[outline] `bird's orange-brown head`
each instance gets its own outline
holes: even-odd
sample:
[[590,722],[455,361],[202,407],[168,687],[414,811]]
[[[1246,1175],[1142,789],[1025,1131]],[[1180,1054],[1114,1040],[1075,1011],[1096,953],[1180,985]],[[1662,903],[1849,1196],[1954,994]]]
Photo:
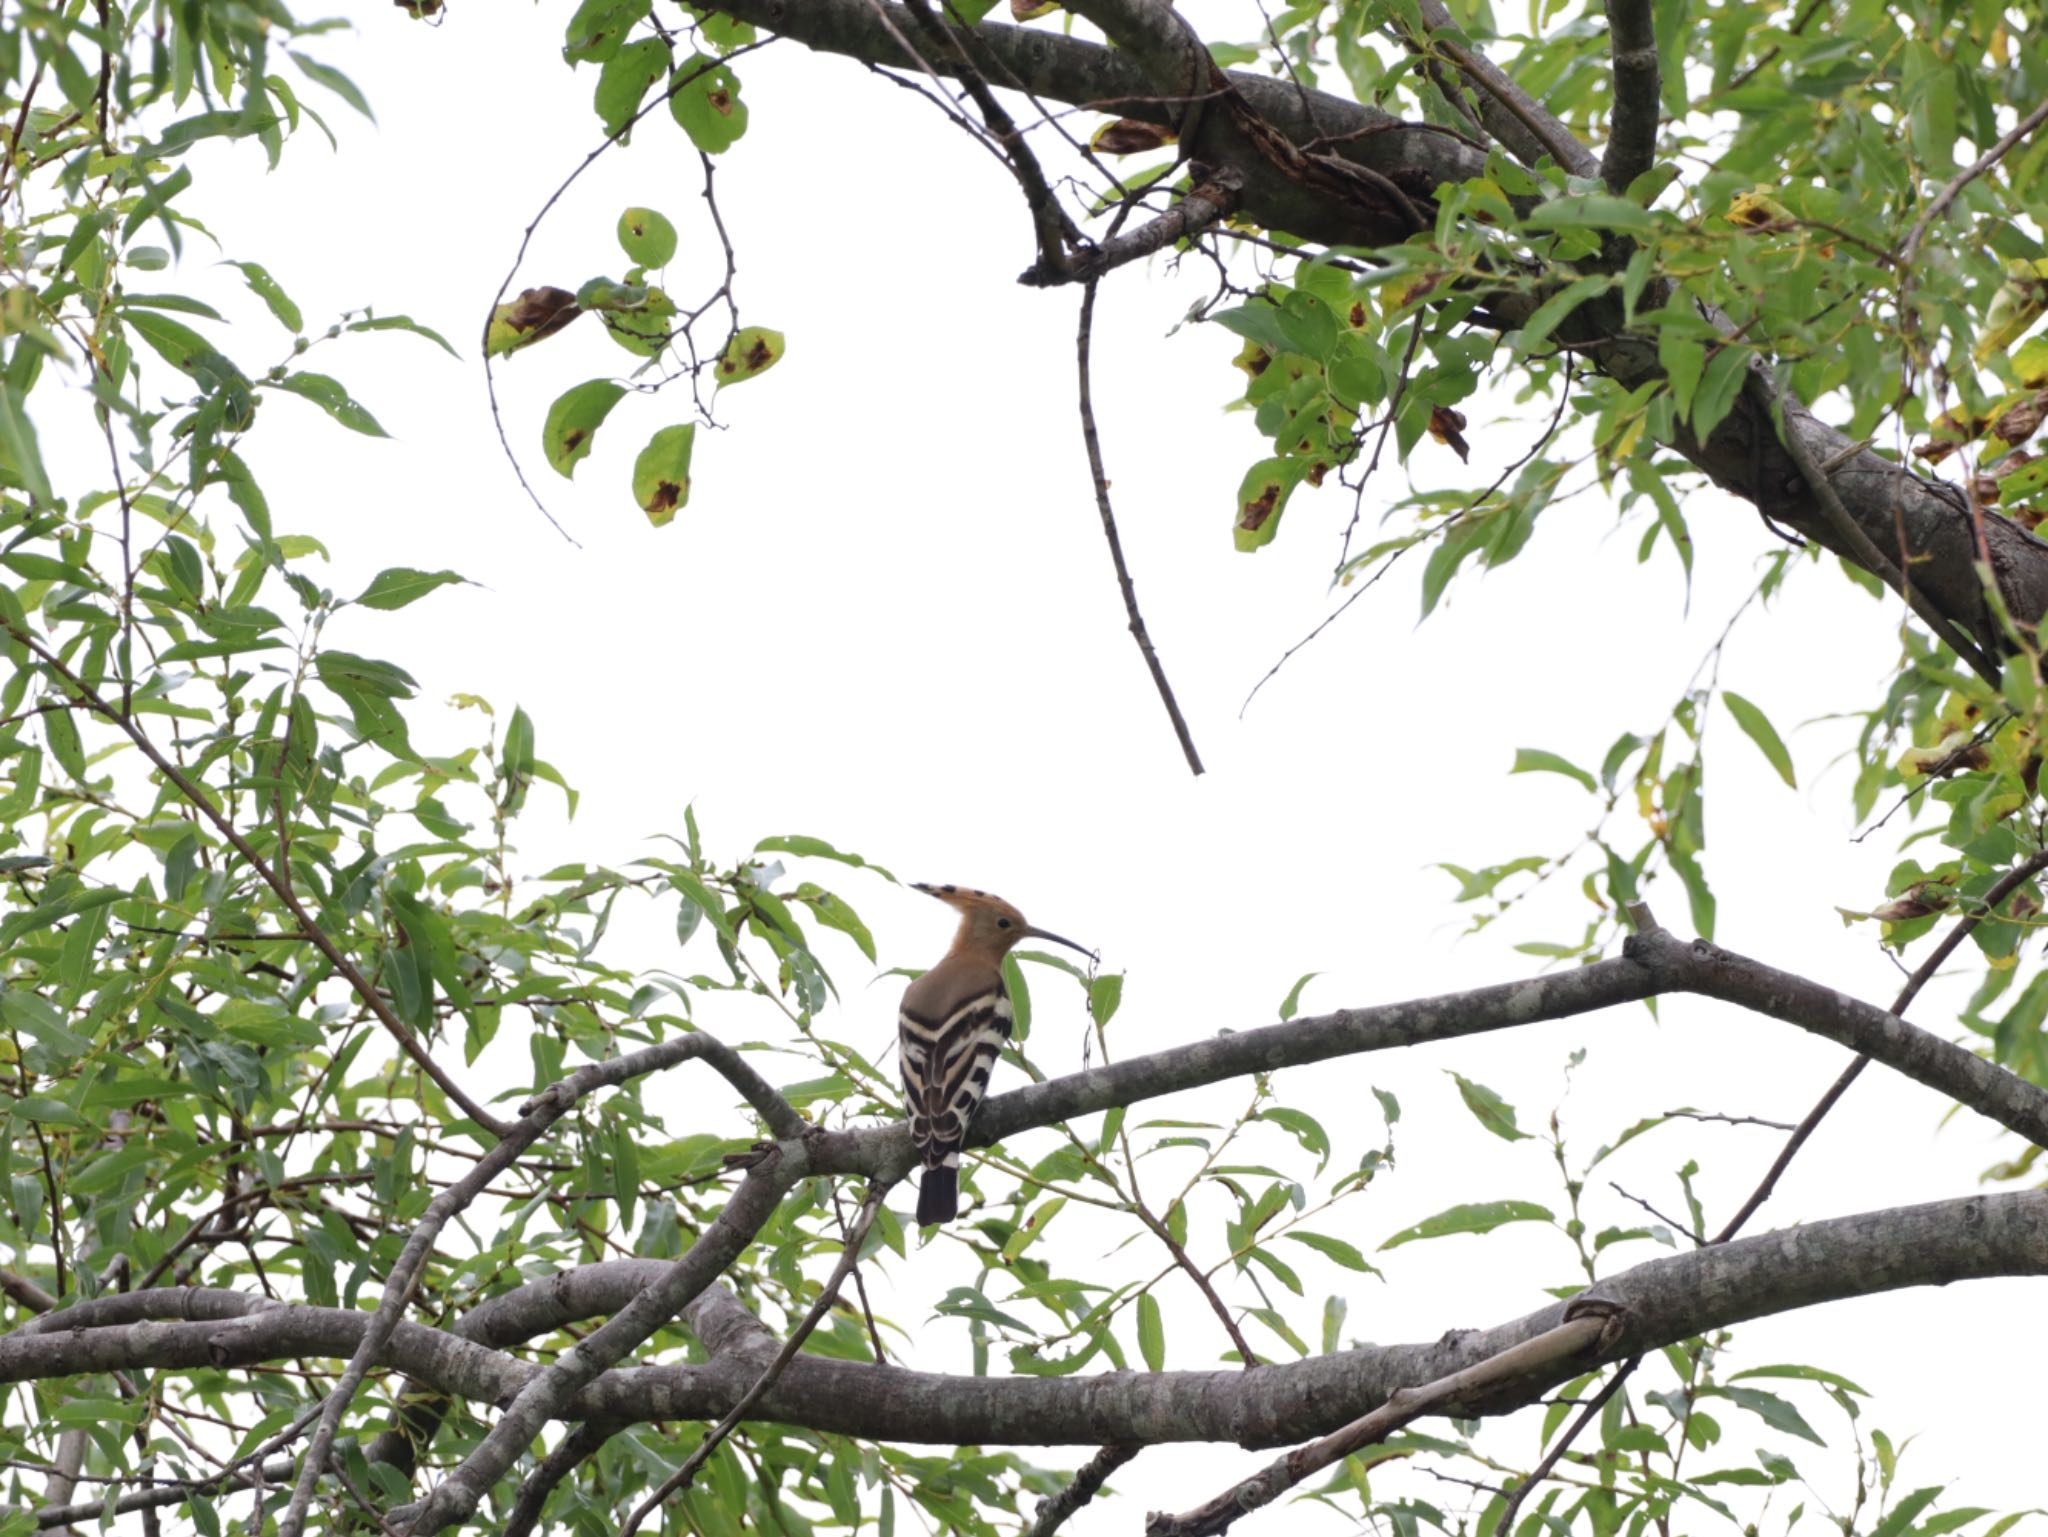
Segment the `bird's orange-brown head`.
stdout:
[[1064,937],[1030,925],[1015,906],[987,892],[959,886],[913,883],[913,888],[951,906],[961,914],[962,921],[948,955],[974,954],[998,962],[1019,940],[1034,938],[1060,944],[1095,959],[1094,952]]

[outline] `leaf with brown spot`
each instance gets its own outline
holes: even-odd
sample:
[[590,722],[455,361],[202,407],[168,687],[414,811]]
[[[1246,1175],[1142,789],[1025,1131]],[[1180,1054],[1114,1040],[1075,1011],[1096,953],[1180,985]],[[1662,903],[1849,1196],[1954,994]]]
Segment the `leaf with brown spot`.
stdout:
[[1176,142],[1176,136],[1162,126],[1140,120],[1124,118],[1112,122],[1099,129],[1091,139],[1091,147],[1103,153],[1121,156],[1156,150]]
[[526,289],[509,303],[500,305],[494,309],[487,327],[485,349],[487,357],[506,355],[557,333],[573,321],[581,312],[574,294],[552,286]]
[[1060,9],[1059,0],[1011,0],[1011,13],[1014,21],[1021,23],[1031,21]]
[[1433,438],[1450,446],[1462,461],[1469,461],[1469,444],[1462,434],[1468,421],[1461,412],[1447,406],[1432,406],[1428,429]]
[[573,477],[574,467],[588,452],[597,430],[625,392],[625,387],[609,379],[592,379],[563,392],[550,407],[543,428],[543,448],[549,463],[565,478]]
[[1990,429],[1991,435],[2010,445],[2018,445],[2031,438],[2048,415],[2048,392],[2032,396],[2011,407],[1992,422]]
[[1272,457],[1256,463],[1246,472],[1239,489],[1233,537],[1236,548],[1242,552],[1255,551],[1271,541],[1275,535],[1289,494],[1302,475],[1304,467],[1299,461]]
[[785,351],[785,340],[782,332],[760,327],[748,327],[737,332],[715,367],[717,381],[722,386],[751,379],[766,371],[780,361]]
[[633,495],[652,525],[659,528],[670,522],[678,509],[687,503],[690,487],[689,469],[694,440],[695,424],[665,427],[656,432],[636,458],[633,473]]

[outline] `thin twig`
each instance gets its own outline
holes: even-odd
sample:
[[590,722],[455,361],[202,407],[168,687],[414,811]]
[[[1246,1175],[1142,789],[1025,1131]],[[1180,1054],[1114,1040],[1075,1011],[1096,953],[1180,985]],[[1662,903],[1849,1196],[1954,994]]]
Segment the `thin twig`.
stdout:
[[587,1421],[578,1425],[551,1450],[538,1467],[521,1485],[502,1537],[526,1537],[536,1529],[548,1497],[571,1472],[599,1451],[614,1433],[615,1428],[598,1421]]
[[1630,1192],[1616,1182],[1609,1180],[1610,1188],[1625,1199],[1637,1205],[1671,1229],[1683,1233],[1697,1245],[1705,1245],[1706,1239],[1692,1224],[1672,1218],[1645,1199]]
[[1094,1498],[1112,1472],[1133,1460],[1142,1448],[1134,1444],[1113,1444],[1102,1448],[1077,1472],[1071,1482],[1059,1492],[1040,1501],[1036,1519],[1020,1533],[1020,1537],[1050,1537],[1074,1514]]
[[1505,1493],[1506,1502],[1499,1520],[1494,1523],[1494,1531],[1504,1537],[1512,1533],[1514,1517],[1530,1491],[1547,1478],[1577,1438],[1596,1417],[1639,1365],[1642,1358],[1638,1356],[1627,1359],[1590,1401],[1530,1474]]
[[2044,100],[1972,164],[1949,181],[1936,195],[1916,222],[1898,253],[1898,260],[1908,283],[1920,244],[1932,223],[1944,215],[1962,191],[1994,166],[2024,139],[2048,120],[2048,100]]
[[879,1183],[871,1188],[837,1264],[821,1293],[772,1362],[722,1420],[709,1431],[683,1464],[633,1511],[620,1531],[620,1537],[632,1537],[644,1520],[672,1494],[687,1488],[706,1461],[778,1378],[837,1299],[838,1293],[858,1258],[860,1249],[887,1193],[888,1186]]
[[1381,1405],[1333,1434],[1291,1451],[1194,1510],[1178,1516],[1155,1512],[1147,1517],[1145,1537],[1217,1537],[1238,1518],[1264,1506],[1321,1469],[1384,1438],[1423,1415],[1444,1412],[1477,1395],[1612,1341],[1622,1329],[1620,1314],[1607,1306],[1584,1312],[1469,1367],[1421,1385],[1396,1389]]
[[1201,776],[1204,768],[1179,705],[1152,642],[1138,604],[1113,513],[1092,402],[1091,379],[1091,339],[1097,280],[1089,279],[1084,286],[1077,332],[1078,399],[1083,440],[1089,463],[1095,497],[1127,616],[1129,629],[1145,661],[1192,773]]
[[[1980,906],[1963,916],[1909,978],[1889,1011],[1901,1017],[1924,986],[1967,936],[2011,894],[2048,867],[2048,849],[2031,855],[1998,881],[1986,894]],[[1754,1213],[1767,1201],[1783,1173],[1810,1136],[1872,1059],[1859,1054],[1824,1093],[1789,1137],[1760,1183],[1713,1241],[1717,1245],[1734,1238]]]

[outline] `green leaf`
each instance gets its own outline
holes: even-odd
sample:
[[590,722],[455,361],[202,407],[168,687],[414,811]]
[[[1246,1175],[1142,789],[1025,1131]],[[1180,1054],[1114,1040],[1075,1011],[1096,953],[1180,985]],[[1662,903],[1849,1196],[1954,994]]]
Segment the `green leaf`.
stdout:
[[1270,1107],[1260,1112],[1258,1118],[1281,1126],[1289,1131],[1305,1149],[1319,1158],[1318,1173],[1327,1165],[1331,1150],[1331,1143],[1325,1130],[1316,1119],[1304,1112],[1286,1107]]
[[1915,1490],[1898,1501],[1886,1515],[1872,1530],[1871,1537],[1901,1537],[1923,1510],[1930,1506],[1944,1491],[1940,1485]]
[[1462,1233],[1485,1233],[1505,1224],[1526,1221],[1554,1222],[1554,1214],[1542,1205],[1518,1200],[1498,1200],[1455,1205],[1396,1234],[1379,1246],[1382,1251],[1415,1241]]
[[687,504],[690,487],[689,467],[694,443],[694,423],[659,429],[635,459],[632,484],[634,499],[655,528],[670,523],[678,509]]
[[893,883],[896,878],[888,871],[877,865],[872,864],[859,854],[840,850],[825,840],[801,835],[786,835],[764,838],[755,845],[755,852],[782,852],[804,857],[824,858],[859,868],[867,868]]
[[699,53],[680,66],[671,78],[670,108],[674,119],[700,151],[716,155],[730,148],[747,130],[748,108],[740,98],[740,83],[729,65]]
[[1738,344],[1728,344],[1716,352],[1708,363],[1705,375],[1693,402],[1691,424],[1697,438],[1704,443],[1730,413],[1747,375],[1751,355],[1748,349]]
[[1773,1365],[1748,1369],[1735,1373],[1727,1380],[1732,1382],[1758,1378],[1810,1380],[1827,1384],[1861,1397],[1869,1397],[1868,1392],[1846,1377],[1816,1367],[1801,1365]]
[[594,108],[608,136],[620,135],[635,118],[650,87],[667,72],[670,61],[670,47],[663,39],[650,37],[626,44],[603,63],[594,94]]
[[1151,1371],[1157,1372],[1165,1370],[1165,1344],[1162,1311],[1155,1297],[1149,1291],[1140,1295],[1136,1304],[1138,1334],[1141,1355]]
[[1534,230],[1554,230],[1584,228],[1602,228],[1634,233],[1653,233],[1657,226],[1656,218],[1646,209],[1623,198],[1602,194],[1561,195],[1541,204],[1522,220],[1524,228]]
[[541,436],[548,463],[565,478],[572,478],[575,465],[588,454],[596,431],[626,392],[625,387],[609,379],[593,379],[573,387],[557,398],[548,411]]
[[1517,750],[1513,765],[1509,772],[1513,774],[1544,772],[1560,774],[1580,782],[1588,792],[1596,792],[1598,787],[1593,775],[1556,754],[1536,749],[1522,748]]
[[353,600],[357,604],[379,610],[395,610],[406,606],[441,586],[465,582],[464,578],[452,571],[427,572],[413,568],[399,567],[386,569],[378,574],[364,591]]
[[374,122],[375,118],[366,98],[347,76],[337,69],[294,51],[289,56],[310,79],[336,94],[365,117]]
[[1319,1233],[1294,1228],[1281,1236],[1312,1248],[1350,1270],[1377,1275],[1382,1273],[1367,1260],[1356,1246],[1342,1239]]
[[303,318],[300,310],[266,269],[257,263],[248,261],[232,261],[227,263],[241,271],[251,291],[261,298],[271,313],[286,329],[296,333],[303,330]]
[[810,906],[821,925],[848,935],[871,963],[877,959],[877,951],[870,931],[845,900],[811,882],[803,882],[797,888],[794,897]]
[[278,380],[265,381],[272,387],[299,395],[316,403],[339,423],[357,432],[373,436],[388,436],[369,411],[353,398],[339,380],[317,373],[299,372]]
[[1279,1007],[1278,1018],[1282,1021],[1291,1020],[1297,1012],[1302,992],[1308,982],[1322,973],[1315,971],[1311,971],[1303,974],[1291,988]]
[[651,10],[651,0],[584,0],[566,27],[563,57],[571,66],[584,62],[602,63],[616,55],[630,31]]
[[1772,767],[1790,788],[1797,788],[1793,765],[1787,748],[1762,710],[1745,698],[1730,690],[1722,689],[1722,697],[1736,723],[1762,752]]
[[1507,1141],[1527,1139],[1531,1134],[1518,1129],[1515,1110],[1489,1088],[1455,1072],[1451,1072],[1466,1106],[1485,1128]]
[[626,255],[635,265],[645,268],[661,268],[673,257],[678,245],[678,237],[674,225],[658,211],[642,207],[630,207],[621,214],[617,229],[617,237]]
[[1826,1444],[1790,1402],[1764,1390],[1729,1385],[1717,1389],[1718,1393],[1743,1408],[1757,1415],[1774,1428],[1818,1445]]
[[1586,300],[1608,289],[1612,280],[1603,276],[1585,276],[1575,280],[1547,299],[1534,311],[1521,329],[1519,347],[1524,354],[1536,352],[1563,321]]
[[41,457],[35,427],[27,414],[21,393],[11,383],[0,387],[0,468],[7,480],[27,491],[36,503],[47,503],[54,498]]
[[1239,552],[1253,552],[1270,543],[1277,533],[1291,491],[1306,471],[1306,467],[1297,461],[1284,458],[1269,458],[1258,462],[1246,471],[1238,489],[1232,539]]

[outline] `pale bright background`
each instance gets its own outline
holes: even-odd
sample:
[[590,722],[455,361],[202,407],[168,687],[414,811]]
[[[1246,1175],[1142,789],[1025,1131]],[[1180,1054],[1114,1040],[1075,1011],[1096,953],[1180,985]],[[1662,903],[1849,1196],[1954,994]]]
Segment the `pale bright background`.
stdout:
[[[780,44],[739,64],[753,126],[718,175],[748,321],[787,333],[787,360],[720,403],[729,432],[699,432],[693,501],[667,530],[650,529],[627,494],[631,459],[652,429],[687,416],[680,395],[623,402],[570,485],[538,453],[540,415],[561,388],[629,365],[589,321],[500,369],[511,438],[575,549],[524,500],[494,440],[476,350],[484,314],[525,224],[600,134],[587,105],[596,73],[559,62],[566,7],[457,6],[439,29],[379,7],[317,50],[357,78],[379,113],[375,128],[309,88],[345,141],[337,156],[309,128],[268,176],[255,149],[208,150],[202,212],[228,255],[267,263],[318,330],[343,307],[404,311],[448,334],[462,362],[404,335],[349,338],[307,362],[341,377],[394,434],[390,443],[343,435],[306,403],[273,397],[252,455],[282,531],[323,536],[344,595],[384,566],[453,567],[474,580],[396,616],[343,614],[325,638],[412,668],[428,701],[466,690],[533,714],[540,753],[584,793],[573,825],[540,785],[517,866],[531,876],[566,858],[624,864],[694,807],[714,851],[731,860],[769,833],[817,834],[913,878],[986,886],[1130,973],[1111,1044],[1125,1054],[1268,1021],[1297,975],[1315,969],[1304,1011],[1461,989],[1533,971],[1513,942],[1575,939],[1588,914],[1573,877],[1476,938],[1438,860],[1473,866],[1569,848],[1592,823],[1593,801],[1557,776],[1506,776],[1517,746],[1544,747],[1593,766],[1619,732],[1657,727],[1775,544],[1749,509],[1707,491],[1686,500],[1699,551],[1691,604],[1668,548],[1639,568],[1638,535],[1596,491],[1553,506],[1519,562],[1457,582],[1442,613],[1417,627],[1418,554],[1286,669],[1239,721],[1245,691],[1321,616],[1348,495],[1299,493],[1276,544],[1249,558],[1228,537],[1236,478],[1264,450],[1234,398],[1237,340],[1215,326],[1167,334],[1205,289],[1206,268],[1123,270],[1105,286],[1097,328],[1098,406],[1124,539],[1146,613],[1210,771],[1190,778],[1125,627],[1087,479],[1073,408],[1073,295],[1013,284],[1031,254],[1025,211],[1000,169],[930,106],[851,65]],[[1583,1046],[1563,1115],[1577,1163],[1638,1116],[1683,1106],[1796,1121],[1845,1061],[1840,1049],[1729,1008],[1673,999],[1657,1024],[1640,1008],[1282,1076],[1280,1097],[1324,1118],[1345,1167],[1382,1137],[1372,1084],[1399,1094],[1398,1165],[1335,1228],[1364,1248],[1454,1201],[1516,1196],[1562,1206],[1546,1147],[1498,1142],[1471,1123],[1446,1068],[1490,1084],[1540,1130]],[[1900,973],[1834,911],[1876,904],[1903,825],[1852,844],[1841,728],[1796,724],[1875,701],[1888,677],[1896,618],[1827,569],[1798,567],[1782,613],[1752,613],[1729,648],[1721,678],[1761,704],[1791,739],[1802,788],[1788,791],[1723,713],[1712,721],[1706,807],[1722,944],[1887,1004]],[[2038,1498],[2039,1393],[2048,1353],[2024,1311],[2040,1290],[2017,1281],[1875,1298],[1746,1326],[1722,1372],[1791,1359],[1837,1369],[1874,1392],[1866,1421],[1913,1445],[1900,1487],[1956,1481],[1947,1502],[2013,1508]],[[1795,1166],[1758,1226],[1963,1194],[2012,1141],[1881,1069],[1868,1074]],[[1536,1226],[1394,1250],[1382,1285],[1293,1252],[1312,1290],[1349,1296],[1348,1337],[1396,1342],[1516,1317],[1576,1271],[1559,1234]],[[713,268],[695,155],[661,112],[563,199],[513,285],[577,283],[625,265],[610,231],[628,203],[663,209],[684,236],[668,287],[685,298]],[[1603,1178],[1680,1211],[1674,1169],[1697,1156],[1710,1228],[1722,1223],[1778,1148],[1777,1132],[1676,1125],[1603,1164],[1587,1197],[1592,1228],[1640,1219]],[[1202,1446],[1147,1451],[1069,1531],[1134,1532],[1144,1509],[1193,1505],[1270,1455]],[[929,965],[950,935],[950,916],[917,894],[830,865],[804,872],[845,893],[876,930],[884,965]],[[1531,438],[1484,399],[1470,404],[1473,467],[1425,441],[1410,466],[1419,484],[1481,485]],[[883,1052],[900,986],[827,939],[848,1012],[828,1030]],[[195,240],[178,275],[237,315],[229,350],[250,367],[287,341]],[[1788,1385],[1830,1450],[1764,1434],[1839,1504],[1854,1473],[1840,1414],[1816,1392]],[[1039,972],[1033,1055],[1049,1072],[1077,1068],[1084,1019],[1073,991]],[[685,1070],[651,1091],[677,1133],[728,1128],[724,1088]],[[1170,1365],[1211,1366],[1225,1342],[1187,1287],[1167,1284]],[[876,1305],[915,1334],[945,1283],[913,1259]],[[1347,1523],[1305,1505],[1248,1519],[1243,1531],[1345,1530]],[[1746,1456],[1757,1422],[1717,1404],[1727,1437],[1701,1468]],[[413,737],[431,752],[469,741],[468,726],[421,709]],[[1162,1116],[1234,1111],[1235,1088],[1149,1107]],[[1668,879],[1648,893],[1665,925],[1688,932],[1684,894]],[[1511,1462],[1534,1460],[1533,1413],[1492,1443]],[[941,1322],[919,1364],[957,1362],[961,1325]],[[1391,458],[1366,506],[1366,531],[1404,486]],[[678,966],[672,938],[648,921],[640,964]],[[1210,36],[1254,32],[1251,8],[1216,8]],[[482,1068],[523,1079],[524,1048],[504,1041]],[[699,1022],[734,1037],[754,1028],[739,1002]],[[1952,1032],[1954,989],[1916,1016]],[[1462,1492],[1417,1478],[1411,1493],[1455,1506]],[[1276,1128],[1262,1157],[1300,1158]],[[1036,1454],[1071,1468],[1085,1448]]]

